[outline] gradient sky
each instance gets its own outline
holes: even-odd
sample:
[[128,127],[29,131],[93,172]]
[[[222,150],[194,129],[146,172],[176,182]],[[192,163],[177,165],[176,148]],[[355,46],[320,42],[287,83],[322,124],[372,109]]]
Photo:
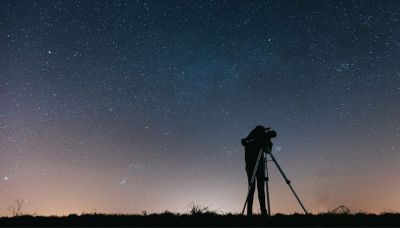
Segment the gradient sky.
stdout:
[[[239,142],[256,125],[270,126],[278,132],[272,151],[305,205],[312,212],[323,212],[344,205],[352,210],[369,212],[400,211],[400,59],[400,2],[387,0],[375,1],[145,1],[12,1],[0,1],[0,215],[11,215],[7,208],[17,199],[24,199],[23,212],[47,215],[89,212],[123,213],[160,212],[164,211],[187,212],[191,202],[224,212],[241,212],[247,188],[243,148]],[[272,213],[303,212],[275,167],[270,166]],[[254,204],[258,211],[258,200]]]

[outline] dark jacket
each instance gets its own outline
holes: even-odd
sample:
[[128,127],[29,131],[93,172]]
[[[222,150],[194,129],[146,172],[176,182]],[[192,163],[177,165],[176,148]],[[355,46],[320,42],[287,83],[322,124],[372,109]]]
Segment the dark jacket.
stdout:
[[[264,145],[269,147],[273,146],[270,140],[265,134],[265,132],[257,132],[253,130],[247,137],[241,140],[242,145],[245,147],[245,155],[246,169],[254,169],[260,150]],[[259,167],[263,166],[264,156],[263,152],[261,155],[260,162],[261,162]]]

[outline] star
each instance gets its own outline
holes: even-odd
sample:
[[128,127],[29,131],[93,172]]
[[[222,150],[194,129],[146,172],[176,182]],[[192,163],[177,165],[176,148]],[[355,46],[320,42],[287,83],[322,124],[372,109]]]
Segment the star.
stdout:
[[[24,197],[32,199],[26,212],[49,213],[48,205],[56,205],[55,214],[87,210],[95,202],[99,210],[110,208],[115,212],[126,212],[127,202],[133,205],[130,211],[164,210],[165,205],[183,205],[191,200],[223,207],[229,212],[236,210],[242,202],[241,190],[246,189],[245,152],[239,140],[245,138],[256,125],[272,126],[279,134],[273,141],[273,149],[289,178],[298,171],[296,182],[307,184],[294,186],[311,211],[325,205],[329,207],[349,195],[358,196],[347,205],[357,210],[376,212],[383,208],[400,208],[389,196],[396,195],[395,188],[389,188],[399,172],[400,124],[400,70],[400,46],[397,38],[400,33],[400,4],[394,1],[347,1],[312,1],[305,7],[294,1],[255,1],[236,4],[231,1],[179,1],[166,4],[161,1],[43,1],[0,1],[3,22],[1,32],[2,40],[0,90],[1,107],[0,111],[1,153],[3,161],[0,183]],[[369,183],[371,176],[380,180],[380,188],[372,186],[367,193],[382,196],[382,202],[363,203],[368,197],[354,191]],[[347,186],[348,176],[338,174],[343,165],[349,173],[357,173],[357,181]],[[336,180],[324,186],[309,182],[320,177]],[[0,205],[7,205],[11,197],[1,188]],[[379,172],[367,173],[373,161],[386,169]],[[166,194],[170,197],[152,202],[139,199],[146,193],[150,199]],[[50,194],[62,186],[62,197],[38,198]],[[279,212],[290,213],[291,206],[282,200]],[[92,189],[101,193],[87,199],[77,196],[90,194]],[[220,197],[217,189],[226,189],[226,197]],[[274,193],[273,197],[289,197],[282,192]],[[107,198],[119,193],[120,201]],[[341,189],[336,195],[327,193],[336,189]],[[73,199],[74,206],[69,208],[68,199]],[[100,203],[113,201],[112,207]],[[110,185],[124,191],[114,192]],[[304,157],[316,159],[309,163]]]
[[127,183],[128,179],[129,178],[123,178],[120,183],[122,185]]

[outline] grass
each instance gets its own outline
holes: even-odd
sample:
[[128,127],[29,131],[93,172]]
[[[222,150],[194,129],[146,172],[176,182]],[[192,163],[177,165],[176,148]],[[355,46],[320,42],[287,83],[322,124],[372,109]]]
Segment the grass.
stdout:
[[0,226],[135,226],[139,227],[150,226],[173,226],[177,227],[184,226],[261,226],[314,226],[334,226],[338,227],[351,226],[370,226],[381,227],[400,226],[400,213],[388,212],[378,214],[358,213],[354,214],[348,213],[325,213],[304,215],[302,214],[293,214],[289,215],[281,214],[277,214],[270,217],[261,216],[257,215],[253,216],[244,216],[237,214],[225,214],[211,210],[207,207],[198,206],[193,204],[188,213],[184,214],[175,213],[167,211],[157,214],[148,214],[144,211],[141,215],[135,214],[131,215],[123,214],[99,214],[95,213],[89,214],[71,214],[68,216],[41,216],[23,215],[11,217],[0,217]]
[[306,215],[296,214],[288,215],[278,214],[270,217],[254,216],[249,217],[235,214],[225,214],[225,215],[209,213],[183,214],[177,214],[169,212],[165,212],[160,214],[138,215],[110,214],[86,214],[78,215],[74,214],[60,217],[52,216],[47,217],[26,215],[11,217],[4,217],[0,218],[0,226],[381,226],[400,226],[400,214],[396,213],[380,214],[381,215],[371,214],[328,214]]

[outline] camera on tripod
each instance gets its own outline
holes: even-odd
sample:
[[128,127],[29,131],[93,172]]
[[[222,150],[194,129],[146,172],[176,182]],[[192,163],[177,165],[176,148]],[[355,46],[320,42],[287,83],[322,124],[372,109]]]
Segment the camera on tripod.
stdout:
[[277,135],[276,131],[273,130],[269,127],[265,128],[265,127],[258,125],[253,131],[256,133],[251,137],[253,138],[246,138],[242,139],[242,145],[245,146],[249,143],[258,142],[258,143],[263,142],[267,142],[271,143],[271,139],[276,137]]
[[270,129],[272,128],[269,127],[265,128],[264,127],[265,134],[262,135],[268,139],[275,138],[277,135],[276,131]]
[[276,131],[272,130],[271,127],[266,127],[266,128],[261,126],[257,126],[256,128],[256,132],[257,132],[254,138],[248,141],[252,141],[254,140],[257,142],[268,142],[270,143],[272,138],[275,138],[277,135]]

